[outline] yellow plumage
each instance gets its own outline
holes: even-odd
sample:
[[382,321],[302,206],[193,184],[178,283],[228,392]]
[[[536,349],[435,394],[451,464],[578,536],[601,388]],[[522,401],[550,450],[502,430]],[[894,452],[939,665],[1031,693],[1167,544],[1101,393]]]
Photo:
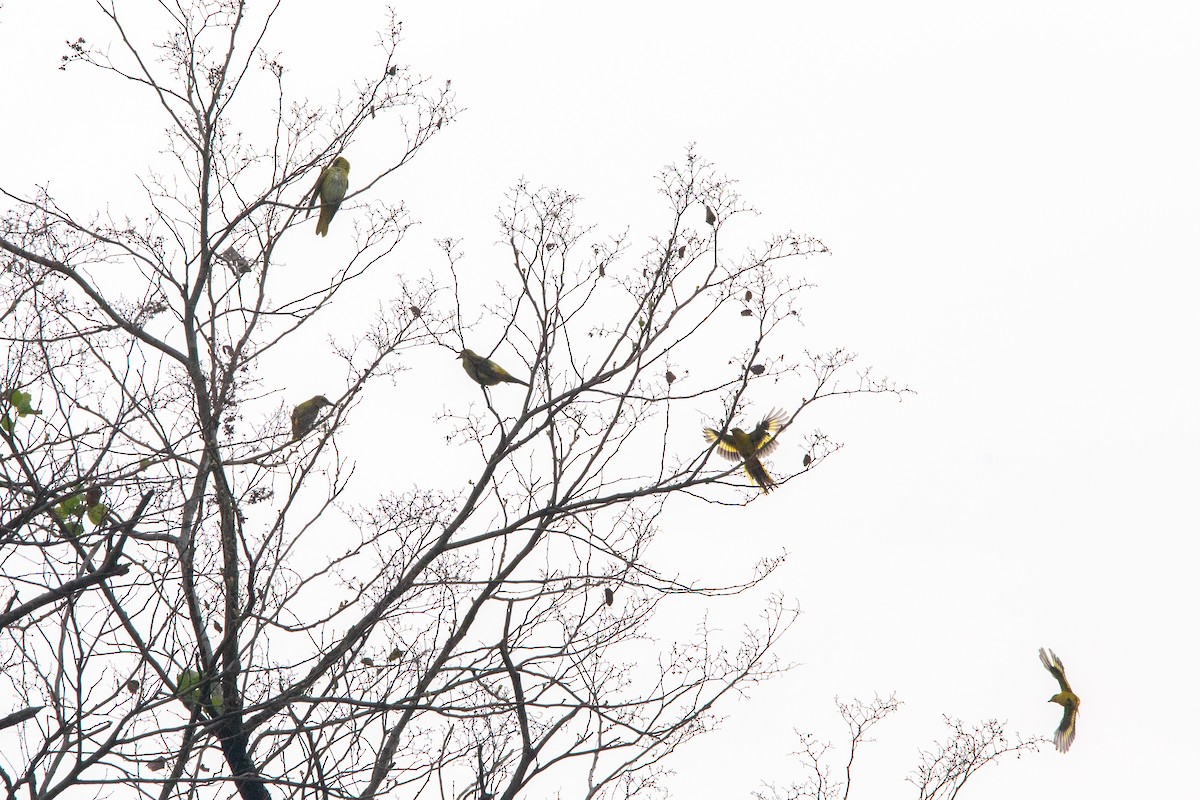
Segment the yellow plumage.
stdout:
[[716,442],[716,453],[732,461],[744,461],[743,466],[747,476],[767,494],[778,485],[762,464],[760,457],[771,453],[778,445],[776,435],[787,421],[787,413],[780,410],[772,410],[749,434],[737,426],[724,435],[711,428],[704,428],[704,439],[710,443]]
[[296,406],[291,415],[291,422],[293,439],[297,440],[303,437],[314,425],[322,408],[333,404],[325,396],[318,395]]
[[462,363],[463,369],[471,379],[483,386],[494,386],[502,382],[510,382],[522,385],[529,386],[527,382],[513,376],[491,359],[481,356],[469,349],[464,349],[457,354]]
[[1071,689],[1065,675],[1065,670],[1061,661],[1051,648],[1048,657],[1046,649],[1039,649],[1040,662],[1056,679],[1061,690],[1047,701],[1061,704],[1064,709],[1063,717],[1054,735],[1054,743],[1059,752],[1066,753],[1073,742],[1076,730],[1076,721],[1080,704],[1080,698]]
[[323,237],[327,235],[329,226],[348,190],[348,175],[350,168],[349,161],[340,156],[322,170],[314,187],[306,198],[310,212],[320,202],[321,208],[316,233]]

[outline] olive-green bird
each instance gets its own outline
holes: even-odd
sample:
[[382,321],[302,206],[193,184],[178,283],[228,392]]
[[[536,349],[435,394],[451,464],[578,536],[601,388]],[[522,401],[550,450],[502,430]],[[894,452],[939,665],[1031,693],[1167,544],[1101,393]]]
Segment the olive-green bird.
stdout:
[[333,405],[324,395],[317,395],[295,407],[291,415],[291,420],[293,439],[298,440],[308,433],[314,425],[323,407]]
[[1073,742],[1076,730],[1076,721],[1081,700],[1072,690],[1067,680],[1062,662],[1051,648],[1047,657],[1047,650],[1039,648],[1039,654],[1042,665],[1054,676],[1061,690],[1047,701],[1061,704],[1064,709],[1063,717],[1054,735],[1054,743],[1059,752],[1066,753]]
[[348,177],[350,166],[349,161],[340,156],[322,170],[308,198],[309,213],[320,202],[321,208],[316,233],[323,237],[327,235],[329,226],[348,190]]
[[717,442],[716,453],[732,461],[742,460],[745,471],[749,478],[761,488],[764,493],[768,493],[778,485],[767,471],[760,460],[760,456],[767,455],[777,447],[776,435],[787,420],[787,413],[780,410],[773,410],[749,433],[735,427],[724,435],[711,428],[704,428],[704,438],[708,443]]
[[471,379],[483,386],[494,386],[502,382],[509,382],[529,386],[527,382],[512,375],[491,359],[481,356],[469,349],[464,349],[457,355],[462,362],[463,369]]

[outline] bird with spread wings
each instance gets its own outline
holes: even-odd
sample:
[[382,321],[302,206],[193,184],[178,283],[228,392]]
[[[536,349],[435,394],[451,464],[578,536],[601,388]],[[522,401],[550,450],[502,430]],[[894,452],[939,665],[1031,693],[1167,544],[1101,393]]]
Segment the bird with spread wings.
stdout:
[[1049,701],[1062,705],[1064,709],[1063,717],[1054,735],[1054,742],[1057,750],[1063,753],[1067,752],[1075,737],[1077,716],[1081,699],[1072,691],[1065,675],[1065,670],[1061,661],[1051,648],[1048,656],[1046,650],[1039,648],[1039,654],[1042,665],[1054,676],[1060,686],[1060,692],[1051,697]]
[[716,442],[716,452],[723,457],[732,461],[743,461],[744,470],[750,479],[761,488],[764,493],[768,493],[778,485],[763,465],[760,459],[774,450],[778,446],[777,434],[788,420],[788,414],[781,410],[772,410],[749,434],[737,426],[724,434],[710,428],[704,428],[704,439],[710,443]]

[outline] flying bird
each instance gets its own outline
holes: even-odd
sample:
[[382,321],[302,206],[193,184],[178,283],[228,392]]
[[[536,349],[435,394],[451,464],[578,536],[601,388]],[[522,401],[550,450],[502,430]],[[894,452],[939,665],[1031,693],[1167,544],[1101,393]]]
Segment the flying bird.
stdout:
[[316,233],[323,237],[327,235],[330,222],[338,210],[348,188],[348,175],[350,168],[349,161],[340,156],[322,170],[310,194],[305,198],[308,202],[309,213],[320,202],[321,208]]
[[310,431],[316,422],[322,408],[333,404],[325,396],[317,395],[295,407],[291,415],[291,420],[293,439],[298,440]]
[[512,375],[491,359],[481,356],[469,349],[464,349],[457,354],[462,363],[463,368],[470,378],[482,386],[494,386],[502,382],[510,382],[529,387],[527,382]]
[[1076,729],[1076,720],[1081,699],[1072,691],[1066,677],[1062,662],[1051,648],[1047,657],[1047,650],[1039,648],[1039,654],[1042,665],[1054,676],[1058,683],[1061,691],[1051,697],[1048,702],[1053,702],[1062,705],[1064,709],[1063,717],[1054,735],[1054,743],[1059,752],[1066,753],[1074,740]]
[[773,410],[749,434],[737,426],[724,435],[711,428],[704,428],[704,438],[708,443],[716,442],[716,451],[723,457],[732,461],[742,460],[744,469],[749,478],[761,488],[764,493],[768,493],[778,485],[762,464],[760,457],[771,453],[776,447],[778,443],[776,435],[787,420],[787,413],[781,410]]

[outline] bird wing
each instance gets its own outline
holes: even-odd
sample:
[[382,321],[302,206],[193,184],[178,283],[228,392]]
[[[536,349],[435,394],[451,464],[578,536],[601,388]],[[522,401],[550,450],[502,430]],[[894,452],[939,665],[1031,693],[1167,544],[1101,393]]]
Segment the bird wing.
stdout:
[[324,181],[328,167],[320,169],[316,182],[311,190],[301,201],[301,206],[306,206],[308,210],[305,216],[306,218],[310,215],[312,210],[316,207],[320,199],[320,191]]
[[1068,704],[1064,709],[1063,717],[1054,735],[1054,741],[1056,748],[1059,752],[1066,753],[1073,742],[1076,730],[1077,707]]
[[749,435],[750,441],[754,448],[757,455],[765,455],[770,453],[778,446],[778,441],[775,436],[787,420],[787,413],[781,410],[772,410]]
[[704,434],[705,440],[710,443],[716,442],[716,452],[723,457],[732,461],[741,461],[742,458],[732,440],[728,435],[724,435],[711,428],[704,428]]
[[336,167],[329,167],[321,186],[320,197],[321,202],[325,204],[339,204],[345,196],[348,189],[348,170]]
[[1039,653],[1040,659],[1043,665],[1055,678],[1059,684],[1061,691],[1066,692],[1072,692],[1065,675],[1065,670],[1061,661],[1051,648],[1048,657],[1045,649],[1040,648]]

